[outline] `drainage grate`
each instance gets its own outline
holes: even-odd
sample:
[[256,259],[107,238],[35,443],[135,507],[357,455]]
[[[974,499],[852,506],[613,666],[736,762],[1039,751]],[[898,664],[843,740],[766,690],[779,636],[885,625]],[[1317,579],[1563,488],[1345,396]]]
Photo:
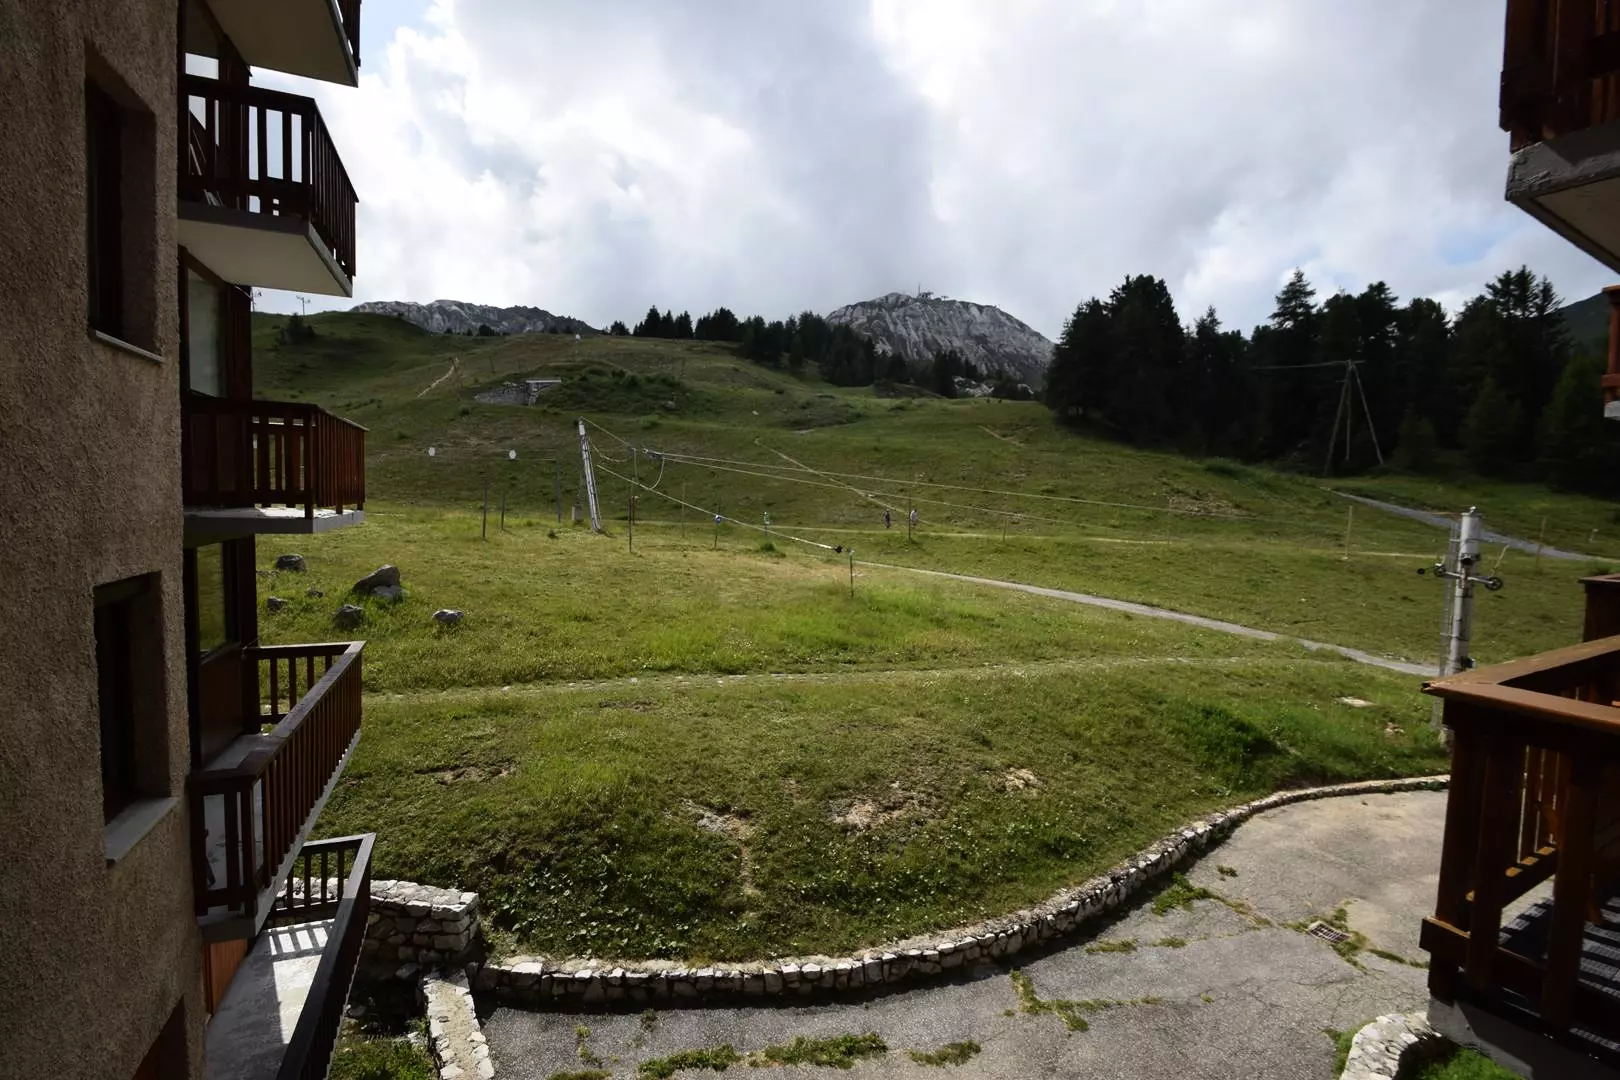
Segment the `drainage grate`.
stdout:
[[1350,935],[1321,921],[1315,921],[1307,929],[1307,933],[1327,941],[1332,944],[1338,944],[1350,940]]

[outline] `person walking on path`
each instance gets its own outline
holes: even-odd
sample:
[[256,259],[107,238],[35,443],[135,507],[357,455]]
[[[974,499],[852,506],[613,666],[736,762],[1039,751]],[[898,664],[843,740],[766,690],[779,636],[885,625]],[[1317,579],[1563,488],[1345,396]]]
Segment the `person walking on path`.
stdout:
[[886,508],[883,516],[885,528],[888,529],[892,527],[892,522],[891,511],[887,508]]
[[909,522],[912,527],[915,528],[919,521],[918,513],[914,507],[909,514]]

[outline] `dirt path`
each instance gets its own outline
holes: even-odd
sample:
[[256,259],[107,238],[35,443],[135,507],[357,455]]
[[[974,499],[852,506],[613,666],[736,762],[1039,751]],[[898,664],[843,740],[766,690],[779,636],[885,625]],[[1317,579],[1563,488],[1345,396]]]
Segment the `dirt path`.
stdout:
[[1433,666],[1378,656],[1358,649],[1310,640],[1244,626],[1226,621],[1100,596],[1021,583],[890,564],[861,562],[862,566],[922,574],[1018,591],[1148,617],[1165,619],[1263,641],[1296,643],[1310,650],[1332,652],[1351,660],[1414,676],[1435,677],[1439,671]]
[[456,373],[459,365],[459,357],[452,357],[447,371],[418,394],[417,397],[419,399],[429,393],[443,383],[449,378]]
[[[1449,531],[1457,524],[1451,516],[1419,510],[1340,491],[1334,491],[1340,497],[1387,512]],[[1592,560],[1598,557],[1563,550],[1548,546],[1539,546],[1533,542],[1509,536],[1486,529],[1480,534],[1484,545],[1504,544],[1513,549],[1533,554],[1537,552],[1548,558],[1573,561]]]
[[[496,1008],[483,1023],[498,1077],[539,1079],[578,1068],[582,1042],[615,1080],[635,1077],[642,1061],[728,1044],[741,1054],[807,1038],[874,1032],[888,1048],[844,1073],[800,1065],[770,1069],[772,1080],[888,1080],[892,1078],[984,1080],[1109,1077],[1115,1080],[1332,1080],[1333,1042],[1323,1029],[1352,1030],[1381,1014],[1421,1009],[1429,998],[1416,934],[1434,901],[1446,794],[1427,791],[1332,798],[1292,805],[1254,817],[1188,871],[1190,882],[1214,895],[1158,912],[1144,899],[1089,942],[1083,939],[1045,955],[1016,960],[1024,992],[1000,962],[984,961],[955,980],[915,990],[829,1004],[576,1013]],[[1322,939],[1288,927],[1333,918],[1341,908],[1349,928],[1363,934],[1368,948],[1347,961]],[[941,1068],[916,1062],[908,1053],[971,1040],[975,1047],[964,1063]],[[1071,1031],[1062,1018],[1042,1005],[1065,1001],[1085,1023]]]

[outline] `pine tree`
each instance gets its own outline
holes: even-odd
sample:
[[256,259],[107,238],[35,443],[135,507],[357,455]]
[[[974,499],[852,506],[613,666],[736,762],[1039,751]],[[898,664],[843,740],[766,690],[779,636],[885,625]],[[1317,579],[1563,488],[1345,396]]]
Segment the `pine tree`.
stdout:
[[1606,369],[1605,360],[1584,354],[1565,366],[1541,422],[1539,466],[1548,481],[1560,487],[1584,489],[1607,495],[1620,491],[1620,424],[1605,419],[1600,381]]
[[1519,433],[1524,426],[1523,409],[1497,383],[1494,377],[1487,375],[1464,421],[1461,434],[1463,447],[1472,466],[1483,475],[1501,475],[1515,463],[1519,444]]
[[1391,457],[1391,462],[1395,467],[1410,472],[1426,472],[1434,467],[1438,442],[1433,424],[1413,406],[1409,405],[1404,415],[1396,435],[1396,441]]
[[624,323],[619,320],[613,320],[608,333],[612,336],[629,336],[630,332]]
[[691,339],[694,335],[692,319],[688,312],[684,311],[674,319],[671,328],[671,336],[677,339]]
[[1110,392],[1108,377],[1112,369],[1110,358],[1110,319],[1105,305],[1095,297],[1080,306],[1065,323],[1062,333],[1054,348],[1046,379],[1046,402],[1058,418],[1072,422],[1080,419],[1089,411],[1097,411]]

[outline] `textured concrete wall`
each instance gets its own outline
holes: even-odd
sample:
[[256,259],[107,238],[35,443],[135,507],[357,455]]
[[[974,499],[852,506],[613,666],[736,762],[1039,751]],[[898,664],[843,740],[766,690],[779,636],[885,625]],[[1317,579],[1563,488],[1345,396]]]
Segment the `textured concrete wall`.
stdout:
[[[145,573],[161,574],[161,607],[154,629],[163,662],[146,706],[159,721],[142,754],[155,761],[156,786],[183,797],[188,761],[182,601],[176,241],[174,236],[177,0],[0,0],[0,184],[5,208],[0,236],[0,672],[0,956],[5,956],[0,992],[13,1038],[3,1054],[7,1076],[129,1077],[178,1007],[181,1046],[160,1075],[197,1075],[202,1053],[201,953],[192,906],[185,807],[179,803],[114,867],[104,860],[92,592],[95,585]],[[91,339],[87,329],[84,84],[88,73],[139,117],[124,151],[128,336],[163,359],[160,363]]]

